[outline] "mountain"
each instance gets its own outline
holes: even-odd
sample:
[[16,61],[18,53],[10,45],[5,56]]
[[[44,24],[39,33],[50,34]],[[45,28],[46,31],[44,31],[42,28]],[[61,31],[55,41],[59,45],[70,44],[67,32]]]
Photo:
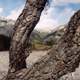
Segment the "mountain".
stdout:
[[[13,28],[14,28],[15,21],[6,19],[7,18],[1,17],[0,18],[0,50],[9,50],[11,39],[12,35],[14,32]],[[42,35],[39,31],[35,30],[34,30],[31,35],[30,40],[31,42],[30,43],[34,44],[32,45],[37,44],[42,42]]]
[[[31,32],[30,40],[30,44],[32,44],[34,50],[35,49],[44,49],[42,48],[46,49],[46,47],[49,47],[57,43],[57,42],[64,33],[65,27],[65,25],[61,25],[63,26],[60,26],[56,28],[50,32],[41,32],[37,30],[33,30],[32,34]],[[6,19],[7,18],[1,17],[0,18],[0,50],[9,50],[11,39],[12,35],[14,31],[13,29],[14,27],[15,21]]]
[[43,38],[43,40],[44,44],[51,45],[57,44],[58,41],[64,33],[64,32],[66,28],[66,27],[67,26],[63,25],[58,27],[54,30],[53,30]]
[[14,25],[15,23],[15,21],[10,19],[8,19],[4,17],[0,17],[0,26],[10,25]]

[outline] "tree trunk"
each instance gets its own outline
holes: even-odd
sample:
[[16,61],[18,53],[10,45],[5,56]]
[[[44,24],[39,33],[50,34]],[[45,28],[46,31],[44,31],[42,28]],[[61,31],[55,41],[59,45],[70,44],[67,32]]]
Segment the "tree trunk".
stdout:
[[41,13],[44,8],[45,4],[46,4],[47,0],[26,0],[26,3],[24,8],[22,12],[17,20],[15,24],[14,33],[12,38],[11,47],[10,45],[9,60],[9,65],[10,69],[9,67],[9,72],[15,72],[24,68],[26,68],[26,61],[25,60],[28,55],[28,52],[27,54],[26,50],[30,35],[36,25],[40,18]]
[[52,48],[49,53],[36,63],[30,68],[26,69],[23,69],[10,75],[8,79],[9,80],[58,80],[58,78],[59,78],[65,74],[67,74],[67,73],[75,71],[76,68],[78,67],[80,59],[80,10],[74,14],[71,18],[71,19],[68,24],[68,28],[67,26],[66,31],[64,35],[60,40],[59,43],[54,47],[56,48]]

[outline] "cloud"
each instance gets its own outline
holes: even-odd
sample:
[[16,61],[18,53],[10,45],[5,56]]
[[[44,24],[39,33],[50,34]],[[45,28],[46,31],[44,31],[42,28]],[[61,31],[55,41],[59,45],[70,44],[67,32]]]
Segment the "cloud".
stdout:
[[[50,31],[54,29],[54,28],[58,26],[58,22],[57,19],[53,18],[53,17],[55,14],[55,9],[51,7],[46,10],[45,8],[44,11],[43,10],[42,14],[40,18],[40,21],[39,22],[35,28],[36,29],[42,31]],[[53,12],[54,12],[54,13],[53,14]]]
[[63,3],[80,3],[80,0],[54,0],[54,2]]
[[3,8],[0,8],[0,15],[3,11]]
[[9,19],[16,20],[22,11],[23,7],[22,5],[20,8],[17,8],[11,11],[10,14],[5,18]]
[[[60,10],[60,7],[58,12],[58,9],[54,6],[55,4],[55,2],[58,3],[60,2],[59,6],[61,4],[65,4],[71,2],[72,0],[64,0],[66,1],[62,0],[55,0],[55,1],[53,0],[52,1],[52,3],[51,1],[49,8],[47,5],[41,15],[40,20],[36,26],[35,29],[42,31],[50,31],[54,29],[60,25],[66,24],[71,16],[72,16],[75,11],[70,7],[64,7],[63,10]],[[10,13],[11,14],[6,17],[9,19],[11,19],[16,20],[19,15],[21,12],[23,8],[23,6],[19,7],[21,8],[17,8],[11,11]],[[77,3],[78,0],[73,0],[74,1]]]
[[65,6],[69,4],[70,3],[76,4],[80,3],[80,0],[52,0],[52,4],[55,6]]
[[66,24],[67,24],[70,19],[70,18],[75,12],[73,9],[68,7],[69,8],[64,8],[61,13],[60,12],[57,18],[59,23],[59,25]]
[[57,9],[53,6],[52,6],[46,10],[44,8],[44,10],[42,14],[39,22],[36,27],[36,29],[44,31],[49,31],[53,30],[58,27],[58,26],[67,24],[70,18],[74,13],[75,11],[70,7],[66,7],[61,11],[57,12]]
[[41,22],[42,18],[35,28],[36,29],[42,31],[46,31],[47,32],[52,30],[56,28],[54,27],[57,27],[58,23],[57,20],[51,19],[45,19],[42,21]]

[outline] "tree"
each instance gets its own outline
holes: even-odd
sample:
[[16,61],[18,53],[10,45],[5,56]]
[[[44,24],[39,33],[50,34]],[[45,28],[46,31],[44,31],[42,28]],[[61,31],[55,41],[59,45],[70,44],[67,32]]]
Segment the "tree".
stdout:
[[24,9],[22,13],[19,17],[15,25],[15,32],[13,36],[10,51],[10,67],[8,75],[6,79],[4,80],[58,80],[58,78],[67,73],[70,72],[74,71],[77,66],[78,68],[78,66],[80,59],[80,10],[75,13],[71,18],[71,19],[68,24],[68,28],[67,26],[66,31],[62,38],[61,38],[59,42],[55,47],[56,48],[52,48],[47,55],[42,58],[41,60],[34,64],[31,68],[25,69],[23,68],[26,68],[25,58],[26,58],[25,50],[26,45],[25,44],[27,39],[27,43],[29,38],[29,37],[31,33],[34,28],[34,27],[37,23],[40,17],[40,15],[42,11],[43,10],[47,0],[27,0],[27,2]]
[[27,51],[25,50],[27,50],[27,46],[29,39],[31,33],[36,25],[40,18],[41,13],[44,8],[45,4],[46,4],[47,0],[26,0],[26,3],[24,8],[22,12],[17,20],[15,24],[14,32],[11,43],[9,54],[9,69],[8,74],[13,73],[11,72],[15,72],[24,68],[26,68],[26,61],[25,60],[28,55]]
[[52,48],[47,55],[42,58],[42,59],[32,66],[32,68],[28,69],[27,70],[25,76],[23,80],[58,80],[58,78],[59,78],[65,74],[67,74],[67,73],[75,71],[76,68],[78,67],[80,59],[80,10],[76,12],[71,18],[66,29],[66,32],[65,33],[58,43],[55,47],[56,48]]

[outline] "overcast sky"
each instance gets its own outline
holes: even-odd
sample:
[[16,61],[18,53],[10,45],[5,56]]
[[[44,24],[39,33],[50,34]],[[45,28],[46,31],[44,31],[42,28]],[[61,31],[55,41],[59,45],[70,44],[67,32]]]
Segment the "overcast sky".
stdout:
[[[36,29],[41,30],[49,31],[52,30],[57,27],[57,26],[66,24],[69,20],[69,19],[73,14],[74,12],[80,9],[80,0],[49,0],[50,6],[45,8],[41,16],[41,18],[39,22],[36,27]],[[21,12],[24,6],[25,2],[25,0],[0,0],[0,16],[3,16],[9,19],[11,19],[16,20],[17,18]]]

